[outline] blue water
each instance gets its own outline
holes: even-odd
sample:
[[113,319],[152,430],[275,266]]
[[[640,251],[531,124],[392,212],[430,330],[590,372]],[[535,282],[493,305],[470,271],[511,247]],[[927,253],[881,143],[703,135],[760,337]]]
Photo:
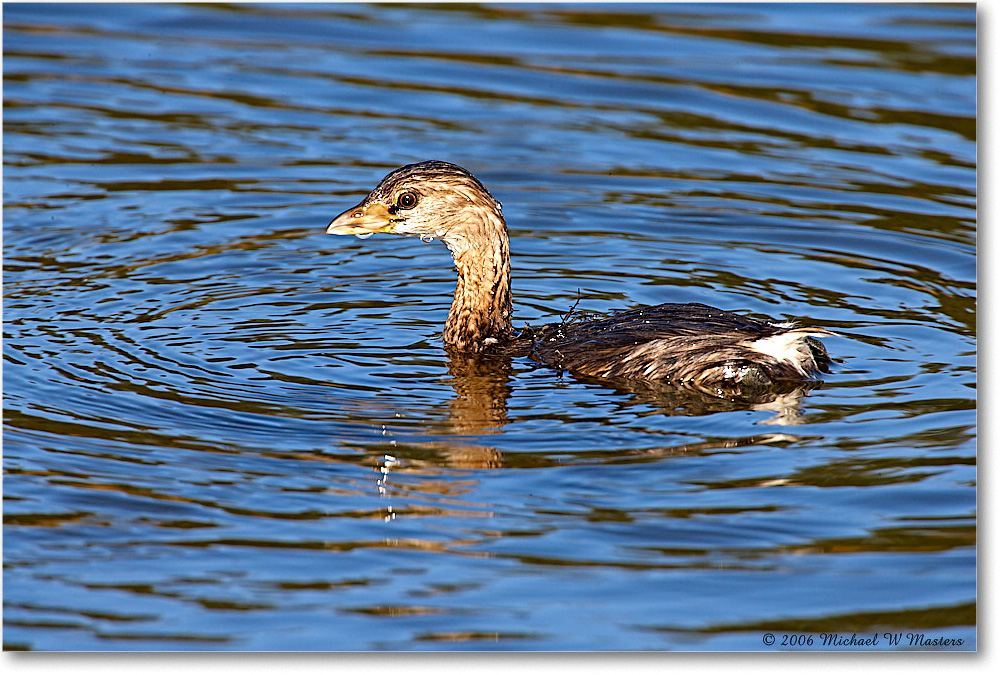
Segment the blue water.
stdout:
[[[976,648],[976,18],[974,5],[108,5],[3,5],[4,648],[40,650],[967,650]],[[572,307],[595,313],[663,302],[698,302],[836,330],[824,343],[839,363],[820,388],[761,406],[720,405],[587,381],[520,359],[485,367],[448,359],[440,338],[455,275],[443,245],[381,235],[365,241],[323,235],[326,224],[400,164],[432,158],[457,162],[475,173],[503,203],[511,234],[516,325],[550,322]],[[822,646],[823,635],[881,635],[870,648]],[[813,645],[782,644],[787,636],[812,636]]]

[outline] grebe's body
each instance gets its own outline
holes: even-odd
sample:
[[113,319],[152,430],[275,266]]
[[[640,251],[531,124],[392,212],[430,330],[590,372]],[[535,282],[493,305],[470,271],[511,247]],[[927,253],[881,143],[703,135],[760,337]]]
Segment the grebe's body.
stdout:
[[451,252],[459,277],[443,336],[447,347],[462,352],[478,353],[504,350],[523,354],[577,374],[600,378],[666,382],[721,394],[744,387],[759,390],[785,383],[814,379],[822,372],[829,372],[829,358],[823,345],[813,336],[834,334],[823,328],[799,328],[790,324],[757,319],[699,304],[665,304],[634,309],[597,320],[564,322],[518,332],[512,328],[509,239],[500,204],[471,173],[455,165],[434,160],[405,166],[388,174],[366,198],[334,219],[326,230],[328,234],[352,234],[363,238],[381,232],[442,240]]

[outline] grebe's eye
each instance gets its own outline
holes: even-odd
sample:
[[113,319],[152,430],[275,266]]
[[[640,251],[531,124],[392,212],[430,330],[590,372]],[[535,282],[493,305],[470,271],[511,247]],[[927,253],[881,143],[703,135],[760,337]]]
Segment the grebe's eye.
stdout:
[[417,204],[418,198],[416,193],[407,191],[398,196],[397,203],[398,207],[402,209],[411,209]]

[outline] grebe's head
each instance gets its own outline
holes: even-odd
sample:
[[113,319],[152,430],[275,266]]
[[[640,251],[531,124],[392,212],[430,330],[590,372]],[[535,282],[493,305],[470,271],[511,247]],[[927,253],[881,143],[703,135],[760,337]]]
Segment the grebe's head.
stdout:
[[486,223],[498,223],[503,226],[501,205],[471,173],[459,166],[441,161],[426,161],[401,167],[387,175],[372,192],[359,203],[334,218],[326,230],[327,234],[353,235],[363,238],[382,232],[403,235],[419,236],[424,239],[441,239],[447,243],[485,234],[482,230]]

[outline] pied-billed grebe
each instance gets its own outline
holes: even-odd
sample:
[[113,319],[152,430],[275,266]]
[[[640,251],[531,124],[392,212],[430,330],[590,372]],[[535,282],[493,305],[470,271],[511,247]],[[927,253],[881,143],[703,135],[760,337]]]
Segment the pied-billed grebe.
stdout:
[[459,276],[443,335],[446,345],[456,351],[476,353],[504,350],[523,354],[577,374],[608,379],[625,378],[692,386],[721,394],[739,387],[761,388],[816,378],[820,372],[829,372],[829,358],[822,344],[810,336],[835,334],[822,328],[805,328],[743,316],[700,304],[666,304],[638,308],[596,320],[563,322],[517,333],[512,328],[509,240],[501,205],[471,173],[456,165],[439,161],[427,161],[402,167],[388,174],[363,201],[334,218],[325,232],[366,238],[377,233],[419,236],[422,240],[441,239],[450,249]]

